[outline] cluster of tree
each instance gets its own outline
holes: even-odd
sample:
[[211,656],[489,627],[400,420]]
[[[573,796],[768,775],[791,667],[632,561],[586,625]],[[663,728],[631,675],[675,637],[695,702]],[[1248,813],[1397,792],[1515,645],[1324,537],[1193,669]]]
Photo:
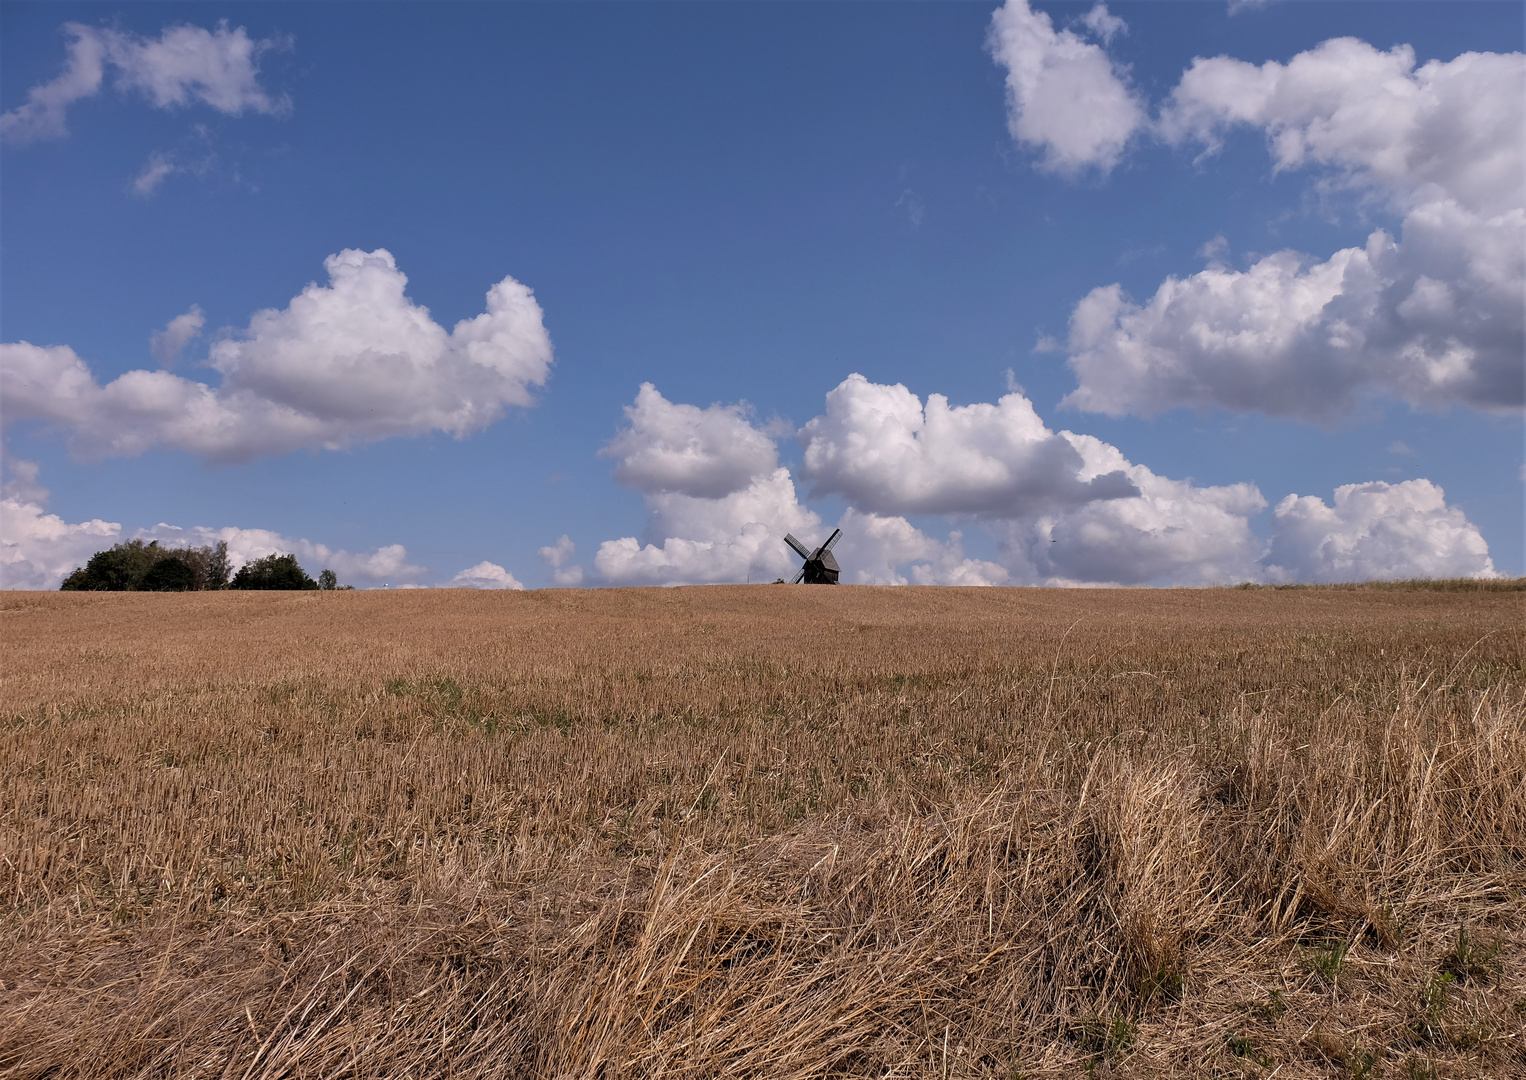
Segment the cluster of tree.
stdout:
[[272,590],[346,590],[353,587],[340,585],[334,572],[325,568],[316,582],[304,571],[293,554],[272,554],[245,564],[232,575],[225,541],[206,547],[163,547],[156,541],[129,540],[93,555],[84,567],[78,568],[66,577],[60,587],[70,591],[191,591],[225,589]]
[[154,541],[130,540],[94,554],[84,567],[75,570],[65,578],[61,586],[63,590],[96,591],[185,591],[227,588],[229,583],[230,571],[226,543],[200,548],[167,548]]

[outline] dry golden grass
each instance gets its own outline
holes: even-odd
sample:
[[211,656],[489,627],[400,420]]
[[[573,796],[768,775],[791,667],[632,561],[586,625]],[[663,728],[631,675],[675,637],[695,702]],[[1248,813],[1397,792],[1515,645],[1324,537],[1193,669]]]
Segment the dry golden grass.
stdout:
[[7,594],[0,598],[0,1074],[9,1077],[804,1077],[1233,1076],[1507,1077],[1526,1073],[1526,593],[1427,589],[1126,591],[796,589],[769,586],[603,592],[262,594]]

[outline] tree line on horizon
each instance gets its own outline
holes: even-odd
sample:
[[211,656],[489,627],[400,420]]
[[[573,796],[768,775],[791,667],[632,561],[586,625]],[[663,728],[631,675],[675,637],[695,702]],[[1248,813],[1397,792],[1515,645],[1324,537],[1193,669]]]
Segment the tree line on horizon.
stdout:
[[63,591],[199,591],[228,589],[241,590],[350,590],[354,586],[340,585],[334,572],[324,568],[316,581],[304,571],[294,554],[271,554],[252,561],[232,572],[225,540],[203,547],[165,547],[156,542],[133,539],[94,554],[87,563],[68,574],[59,587]]

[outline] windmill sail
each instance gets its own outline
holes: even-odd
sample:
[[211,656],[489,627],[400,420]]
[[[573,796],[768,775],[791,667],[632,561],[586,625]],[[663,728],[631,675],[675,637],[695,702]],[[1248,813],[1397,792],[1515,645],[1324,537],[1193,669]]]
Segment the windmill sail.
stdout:
[[841,529],[836,529],[825,543],[813,550],[809,549],[790,533],[783,537],[787,545],[803,559],[804,565],[792,583],[823,584],[837,584],[840,576],[840,567],[830,550],[841,535]]

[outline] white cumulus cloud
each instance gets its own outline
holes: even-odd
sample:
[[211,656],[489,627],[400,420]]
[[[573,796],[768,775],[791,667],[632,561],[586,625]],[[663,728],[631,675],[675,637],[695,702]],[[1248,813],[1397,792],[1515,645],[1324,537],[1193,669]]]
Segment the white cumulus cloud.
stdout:
[[[799,433],[805,447],[804,474],[817,490],[839,494],[853,504],[857,534],[845,530],[845,554],[874,581],[955,581],[964,572],[989,581],[1196,584],[1257,578],[1261,546],[1249,523],[1267,504],[1253,484],[1207,487],[1159,476],[1095,437],[1048,430],[1028,399],[1016,390],[991,403],[952,407],[942,395],[930,394],[925,404],[904,386],[875,384],[855,374],[828,393],[826,413],[809,421]],[[965,564],[957,533],[944,545],[913,528],[899,514],[970,515],[990,520],[1004,551],[1004,574]],[[859,553],[850,537],[860,535],[880,546],[878,551]],[[920,558],[926,566],[898,569]]]
[[425,568],[408,563],[406,548],[400,544],[385,545],[365,552],[353,553],[301,538],[292,538],[270,530],[232,526],[217,528],[198,526],[187,528],[161,523],[151,528],[137,531],[136,538],[160,542],[164,546],[207,546],[225,542],[228,546],[229,565],[234,572],[247,563],[272,554],[294,554],[303,567],[314,577],[323,569],[332,569],[343,584],[375,585],[415,581],[426,573]]
[[717,498],[667,492],[648,495],[647,544],[632,536],[603,542],[594,557],[594,569],[600,578],[609,584],[652,585],[761,581],[793,576],[799,568],[781,537],[788,531],[804,537],[825,536],[819,516],[800,505],[788,469],[780,467],[753,479],[745,488]]
[[1460,509],[1446,505],[1443,489],[1424,478],[1391,484],[1378,481],[1337,487],[1332,507],[1316,496],[1287,495],[1275,508],[1275,528],[1267,561],[1268,575],[1275,581],[1334,582],[1413,578],[1492,577],[1496,573],[1484,538]]
[[446,583],[445,587],[456,588],[521,590],[525,587],[510,573],[501,566],[489,561],[483,561],[458,573]]
[[1072,313],[1068,352],[1079,383],[1066,405],[1111,414],[1154,414],[1178,407],[1220,407],[1325,421],[1350,409],[1364,392],[1383,393],[1425,408],[1462,404],[1486,410],[1519,410],[1526,400],[1526,304],[1526,56],[1470,53],[1416,67],[1413,49],[1402,45],[1384,53],[1357,39],[1336,39],[1281,63],[1255,65],[1225,57],[1195,60],[1163,109],[1157,130],[1164,139],[1216,148],[1226,132],[1239,126],[1262,130],[1277,170],[1319,168],[1325,187],[1353,189],[1402,218],[1398,238],[1383,230],[1324,259],[1282,250],[1238,271],[1217,263],[1187,278],[1168,278],[1148,301],[1134,302],[1116,284],[1093,290]]
[[1055,507],[1134,495],[1138,491],[1121,470],[1082,478],[1086,462],[1070,441],[1046,428],[1025,396],[1013,391],[996,402],[953,407],[943,395],[930,393],[926,403],[904,386],[876,384],[854,373],[827,394],[825,414],[809,421],[799,432],[804,449],[803,475],[815,492],[841,494],[858,508],[881,514],[924,513],[1016,517]]
[[[141,94],[157,107],[167,109],[199,103],[235,117],[246,110],[273,115],[289,109],[289,99],[272,95],[259,85],[259,60],[264,53],[285,43],[272,39],[252,40],[243,27],[230,30],[225,20],[211,30],[188,25],[166,27],[158,38],[147,38],[109,28],[98,28],[71,22],[62,27],[69,39],[64,70],[54,79],[31,88],[25,103],[0,116],[0,134],[15,144],[67,135],[66,115],[69,105],[100,92],[109,70],[119,92]],[[158,179],[148,182],[149,191]]]
[[[841,520],[843,536],[836,548],[845,582],[861,584],[999,584],[1061,581],[1197,583],[1258,577],[1261,549],[1248,520],[1267,505],[1252,484],[1205,488],[1157,476],[1096,438],[1048,431],[1021,393],[1008,394],[998,402],[952,408],[941,395],[930,395],[927,405],[903,386],[875,384],[855,374],[827,394],[827,411],[800,429],[808,475],[818,489],[843,495],[851,505]],[[779,467],[755,473],[745,487],[717,497],[669,490],[648,491],[646,541],[631,536],[603,543],[593,560],[597,579],[612,585],[792,579],[800,566],[780,538],[791,531],[808,544],[820,543],[830,532],[817,514],[801,504],[789,469]],[[987,518],[1004,554],[1000,562],[966,556],[959,530],[940,541],[906,520],[912,514]],[[705,475],[721,452],[718,444],[686,464],[685,475]],[[571,556],[568,550],[542,549],[553,568]],[[646,443],[629,441],[628,453],[641,453]]]
[[65,575],[85,562],[92,554],[119,541],[122,525],[97,519],[73,524],[45,510],[49,493],[38,484],[38,466],[33,462],[7,457],[4,462],[6,479],[0,490],[0,589],[55,589]]
[[[1117,163],[1131,137],[1147,123],[1146,111],[1105,49],[1069,30],[1056,30],[1048,14],[1032,10],[1027,0],[1009,0],[993,14],[987,46],[999,64],[1007,69],[1008,128],[1016,141],[1043,152],[1042,167],[1062,174],[1075,174],[1092,167],[1109,172]],[[1100,3],[1082,21],[1106,42],[1125,25]]]
[[[30,461],[6,458],[6,482],[0,489],[0,587],[11,589],[54,589],[70,571],[85,564],[93,554],[125,539],[121,524],[97,519],[72,524],[46,511],[49,492],[38,483],[38,467]],[[226,542],[230,567],[235,571],[248,562],[272,554],[293,554],[314,577],[324,568],[333,569],[343,582],[366,585],[414,581],[425,573],[424,568],[408,563],[405,546],[396,543],[356,554],[300,538],[291,538],[270,530],[234,527],[212,528],[201,526],[186,528],[160,522],[151,529],[139,529],[132,537],[170,547],[205,546]]]
[[1197,58],[1185,72],[1160,114],[1161,136],[1174,143],[1197,141],[1215,150],[1226,132],[1242,126],[1263,131],[1278,171],[1316,164],[1334,167],[1344,182],[1378,190],[1385,197],[1416,205],[1443,196],[1481,213],[1497,213],[1521,206],[1523,93],[1526,58],[1519,54],[1465,53],[1449,61],[1432,60],[1417,68],[1413,47],[1401,44],[1386,52],[1355,38],[1332,39],[1283,63],[1272,61],[1257,65],[1227,57]]
[[[789,470],[778,466],[774,438],[750,422],[745,405],[713,405],[705,409],[667,401],[651,384],[642,384],[635,402],[625,410],[631,426],[617,434],[599,453],[617,459],[615,478],[642,492],[649,514],[644,539],[626,537],[602,542],[593,559],[594,574],[604,583],[624,585],[664,585],[772,580],[795,572],[791,555],[781,538],[787,530],[814,535],[822,527],[818,516],[800,505]],[[565,557],[558,549],[542,549],[542,557],[555,569],[572,554],[569,540]]]
[[617,481],[647,493],[672,492],[707,498],[719,498],[746,487],[754,477],[772,470],[778,462],[774,441],[750,423],[745,405],[715,405],[705,408],[669,402],[651,383],[642,383],[634,403],[624,409],[631,426],[619,433],[600,451],[600,456],[619,459],[615,472]]
[[951,532],[947,541],[939,541],[917,529],[903,517],[878,515],[850,508],[841,520],[842,538],[833,550],[844,570],[843,581],[855,584],[878,585],[968,585],[991,586],[1011,583],[1013,575],[998,563],[966,557],[962,545],[962,534],[958,531]]
[[[925,405],[905,388],[852,376],[827,394],[827,411],[799,430],[812,474],[849,503],[839,523],[844,533],[835,548],[845,583],[881,585],[1210,585],[1257,581],[1316,581],[1493,573],[1486,546],[1476,528],[1427,481],[1351,485],[1338,490],[1333,510],[1317,499],[1291,496],[1278,505],[1270,545],[1252,526],[1268,502],[1253,482],[1206,486],[1157,474],[1093,435],[1048,431],[1019,392],[992,403],[953,408],[938,394]],[[653,487],[643,495],[649,515],[645,536],[605,541],[593,558],[593,579],[600,584],[641,585],[791,580],[800,562],[781,541],[787,531],[813,546],[831,534],[819,515],[801,503],[788,468],[776,466],[753,474],[745,486],[715,497]],[[1118,487],[1117,493],[1068,498],[1011,498],[1011,476],[1028,468],[1028,448],[1055,440],[1064,445],[1067,491],[1085,493]],[[907,514],[933,515],[955,525],[973,518],[997,545],[995,560],[969,556],[958,528],[941,541],[909,520]],[[574,544],[566,536],[540,552],[556,576],[572,565]],[[687,461],[681,475],[708,476],[722,452],[718,442]],[[643,453],[647,443],[630,439],[628,453]]]
[[[6,482],[0,488],[0,587],[11,589],[54,589],[71,570],[86,564],[90,556],[125,539],[121,524],[97,519],[73,524],[45,511],[50,493],[39,484],[36,463],[8,457],[5,461]],[[412,581],[425,573],[424,568],[407,563],[405,548],[398,543],[355,554],[301,538],[294,539],[266,529],[190,527],[160,523],[150,529],[139,529],[131,538],[158,542],[165,547],[210,546],[226,542],[230,567],[235,572],[246,563],[271,554],[293,554],[314,576],[324,568],[332,569],[346,583],[377,584],[390,581]]]
[[1093,436],[1064,433],[1087,462],[1086,475],[1122,470],[1140,492],[1136,497],[1096,502],[1011,523],[1004,528],[1004,541],[1015,572],[1036,582],[1053,584],[1186,585],[1226,584],[1261,578],[1258,560],[1264,547],[1251,528],[1250,518],[1265,508],[1266,501],[1253,483],[1203,487],[1157,475],[1146,466],[1129,462],[1118,449]]
[[552,359],[551,343],[531,290],[509,276],[488,290],[486,312],[446,330],[405,296],[406,279],[388,251],[345,250],[325,260],[329,285],[311,284],[285,308],[259,311],[243,331],[214,343],[208,363],[223,375],[217,388],[163,371],[132,370],[101,386],[83,361],[67,346],[38,346],[25,342],[0,345],[0,389],[5,395],[7,423],[27,417],[51,421],[69,430],[71,450],[85,458],[134,455],[155,446],[171,446],[217,461],[237,461],[304,448],[337,449],[351,444],[438,430],[462,437],[497,420],[508,407],[532,404],[530,387],[544,384]]
[[121,524],[94,519],[78,523],[66,522],[56,514],[48,513],[40,505],[4,496],[0,501],[0,587],[7,589],[55,589],[65,575],[88,560],[96,551],[110,547],[120,539]]

